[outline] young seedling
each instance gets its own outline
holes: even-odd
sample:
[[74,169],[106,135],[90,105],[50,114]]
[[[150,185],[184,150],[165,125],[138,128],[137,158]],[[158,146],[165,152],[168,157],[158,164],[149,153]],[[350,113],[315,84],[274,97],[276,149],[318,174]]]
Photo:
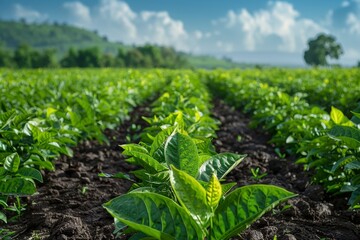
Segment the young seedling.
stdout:
[[16,196],[16,200],[13,204],[13,205],[8,206],[3,209],[6,210],[11,211],[16,213],[16,215],[8,220],[11,221],[15,219],[17,219],[21,216],[22,212],[26,210],[26,204],[22,204],[19,196]]
[[250,169],[252,176],[251,178],[256,181],[259,181],[260,180],[268,174],[266,173],[262,173],[261,175],[260,168],[256,167],[258,168],[253,169],[255,168],[252,168]]
[[10,240],[12,239],[11,235],[12,236],[16,233],[14,232],[13,232],[7,229],[0,228],[0,239],[5,240]]

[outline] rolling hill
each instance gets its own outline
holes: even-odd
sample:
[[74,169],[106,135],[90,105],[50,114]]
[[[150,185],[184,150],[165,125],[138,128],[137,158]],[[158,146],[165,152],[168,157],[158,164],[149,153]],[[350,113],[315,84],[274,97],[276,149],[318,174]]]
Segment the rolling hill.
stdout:
[[[62,57],[70,47],[78,49],[97,46],[101,51],[115,55],[120,47],[125,50],[132,48],[133,47],[119,42],[111,42],[104,36],[100,36],[96,31],[92,31],[74,26],[64,23],[28,23],[24,21],[18,21],[0,20],[0,46],[10,50],[14,50],[21,44],[25,43],[33,48],[40,50],[52,48],[56,50],[59,57]],[[192,68],[205,68],[209,69],[218,68],[240,68],[248,67],[251,65],[237,63],[227,59],[222,59],[210,56],[200,56],[189,54],[185,54],[186,58]]]

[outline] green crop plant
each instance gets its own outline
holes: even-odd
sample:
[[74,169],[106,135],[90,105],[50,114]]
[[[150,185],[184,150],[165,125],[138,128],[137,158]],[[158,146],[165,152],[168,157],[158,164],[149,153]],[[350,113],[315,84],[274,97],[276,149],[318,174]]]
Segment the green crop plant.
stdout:
[[221,180],[227,175],[230,170],[234,168],[244,159],[245,155],[240,155],[231,153],[211,154],[207,151],[207,146],[197,140],[185,134],[180,133],[175,130],[167,136],[166,130],[159,133],[157,139],[152,145],[147,148],[141,145],[133,144],[121,145],[125,150],[123,154],[130,157],[128,161],[143,168],[132,172],[141,182],[135,183],[133,189],[137,188],[146,189],[146,191],[154,191],[169,196],[171,195],[171,190],[169,187],[169,162],[178,168],[184,170],[184,168],[200,181],[208,181],[212,173],[216,170],[218,178]]
[[312,168],[317,170],[313,180],[324,185],[327,191],[331,193],[345,192],[351,194],[348,204],[353,208],[360,208],[360,119],[360,114],[354,111],[352,120],[349,119],[338,109],[333,106],[330,114],[331,118],[327,124],[332,126],[328,130],[326,135],[316,138],[311,141],[304,142],[299,150],[306,156],[297,161],[304,164],[308,169]]
[[[164,151],[165,162],[158,162],[142,149],[129,147],[124,151],[132,157],[133,161],[143,167],[142,176],[137,174],[147,185],[135,189],[104,204],[104,208],[118,221],[128,226],[132,229],[143,233],[156,239],[206,239],[227,239],[238,234],[259,218],[278,203],[296,195],[278,187],[267,185],[255,185],[242,187],[231,191],[234,184],[230,183],[221,184],[221,180],[235,167],[240,163],[244,156],[229,153],[217,154],[205,160],[199,157],[195,141],[190,137],[179,132],[175,132],[166,139]],[[167,188],[164,194],[163,188]]]
[[107,128],[114,128],[127,119],[131,109],[152,96],[164,85],[167,80],[165,71],[104,70],[67,70],[20,70],[0,69],[0,220],[5,222],[8,220],[5,214],[14,209],[8,203],[14,200],[17,202],[21,197],[28,196],[36,193],[36,182],[43,182],[42,170],[54,170],[54,161],[62,154],[72,156],[71,148],[84,139],[96,139],[101,142],[108,142],[103,132]]
[[255,180],[255,181],[259,181],[260,180],[268,174],[266,173],[262,173],[260,172],[260,168],[256,167],[258,168],[250,168],[250,171],[252,175],[251,178]]
[[[269,71],[228,72],[221,71],[208,73],[201,73],[212,92],[232,105],[240,108],[247,113],[252,115],[251,127],[260,127],[272,135],[271,142],[279,149],[284,149],[284,154],[301,158],[296,162],[305,164],[305,170],[315,169],[314,181],[322,184],[329,193],[336,194],[343,192],[350,194],[349,205],[353,208],[358,208],[360,200],[359,179],[359,124],[358,109],[347,115],[354,115],[351,121],[338,109],[333,107],[329,115],[324,109],[330,107],[325,105],[330,103],[344,107],[355,106],[359,100],[359,85],[358,70],[345,71],[337,70],[348,82],[339,86],[338,76],[332,71],[323,70],[315,71],[298,70],[300,71],[270,70]],[[313,78],[302,81],[303,77],[300,73],[305,73],[307,78],[312,74],[320,79]],[[312,95],[304,94],[303,89],[307,89]],[[309,105],[309,103],[325,104],[322,106]],[[276,74],[281,73],[285,75],[277,78]],[[298,84],[292,85],[294,78]],[[285,82],[284,76],[288,76]],[[348,108],[345,113],[350,112]]]
[[245,155],[230,153],[217,153],[209,138],[216,137],[215,132],[218,122],[210,117],[210,96],[204,84],[193,76],[186,75],[172,81],[163,94],[152,106],[153,117],[144,119],[151,125],[143,130],[141,143],[122,145],[124,155],[128,156],[128,162],[142,167],[132,172],[139,181],[134,183],[129,193],[120,196],[104,204],[104,208],[115,218],[116,236],[134,233],[133,238],[138,239],[154,238],[159,239],[227,239],[241,232],[264,213],[280,202],[296,195],[274,186],[257,185],[243,187],[231,192],[236,183],[225,182],[225,176],[244,159]]

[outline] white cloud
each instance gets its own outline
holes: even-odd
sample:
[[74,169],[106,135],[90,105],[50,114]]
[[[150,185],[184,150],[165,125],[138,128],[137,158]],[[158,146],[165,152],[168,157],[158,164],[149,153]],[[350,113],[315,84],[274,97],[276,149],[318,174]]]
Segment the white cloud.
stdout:
[[137,19],[137,13],[133,12],[127,3],[122,1],[114,0],[101,0],[97,16],[95,16],[96,20],[96,26],[99,31],[102,31],[109,36],[110,39],[116,40],[131,41],[137,37],[137,28],[134,21]]
[[199,40],[203,38],[204,36],[204,35],[201,31],[197,30],[194,32],[194,35],[195,39]]
[[229,11],[225,18],[223,18],[214,22],[218,27],[220,22],[227,28],[235,35],[241,38],[245,44],[244,50],[255,51],[260,49],[267,50],[274,50],[274,49],[286,52],[298,52],[303,50],[306,46],[306,42],[309,37],[312,37],[320,31],[326,31],[322,27],[310,19],[300,18],[299,12],[294,9],[292,4],[285,2],[277,1],[275,2],[269,2],[267,9],[264,9],[251,13],[246,9],[242,9],[237,13],[234,11]]
[[91,12],[88,7],[80,2],[69,2],[64,4],[65,9],[72,15],[76,24],[82,26],[97,30],[100,34],[105,35],[112,41],[121,41],[128,44],[142,44],[149,43],[163,45],[170,45],[175,47],[180,50],[189,50],[189,45],[188,43],[189,35],[185,29],[182,21],[173,19],[166,11],[157,12],[151,11],[134,12],[125,1],[119,0],[100,0],[99,5],[94,7]]
[[172,19],[168,13],[169,12],[157,12],[143,11],[141,13],[141,17],[139,26],[141,26],[143,37],[142,41],[145,42],[155,43],[163,45],[173,45],[182,50],[188,50],[186,41],[188,37],[188,35],[184,28],[182,21]]
[[14,7],[14,15],[16,19],[24,19],[31,22],[39,21],[43,21],[47,19],[47,15],[46,14],[42,14],[39,12],[35,10],[31,9],[25,7],[20,4],[15,4]]
[[359,34],[360,36],[360,20],[355,14],[351,13],[348,14],[350,15],[348,15],[346,23],[348,24],[350,33],[355,34]]
[[343,1],[341,5],[342,7],[346,7],[350,5],[350,2],[346,1]]
[[234,51],[234,47],[233,44],[221,41],[217,41],[216,43],[216,47],[220,48],[221,49],[226,53],[230,53],[230,52]]
[[63,7],[67,10],[69,11],[73,18],[76,25],[86,27],[87,25],[88,27],[91,22],[91,20],[90,11],[88,7],[80,2],[76,1],[72,2],[67,2],[63,4]]

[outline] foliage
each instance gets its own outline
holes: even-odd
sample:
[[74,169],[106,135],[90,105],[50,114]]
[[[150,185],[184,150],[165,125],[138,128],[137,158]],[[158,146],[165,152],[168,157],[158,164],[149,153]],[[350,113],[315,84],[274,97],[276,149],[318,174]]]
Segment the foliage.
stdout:
[[299,150],[305,157],[298,160],[298,162],[304,163],[306,167],[316,169],[316,173],[314,176],[314,181],[323,184],[330,193],[343,192],[352,193],[348,203],[351,207],[356,208],[360,207],[360,135],[360,126],[355,123],[355,122],[359,123],[360,118],[360,114],[355,112],[354,113],[353,121],[349,120],[341,111],[333,107],[330,115],[331,117],[328,123],[331,126],[328,130],[326,135],[314,139],[303,143]]
[[221,187],[214,174],[206,189],[192,177],[185,172],[172,167],[170,172],[171,186],[179,203],[169,198],[156,193],[146,192],[130,192],[107,202],[104,206],[113,217],[129,226],[135,230],[140,231],[156,239],[205,239],[205,235],[209,239],[227,239],[238,234],[259,218],[267,211],[280,202],[295,196],[295,195],[279,187],[264,185],[259,185],[245,186],[225,195],[222,191]]
[[36,182],[43,182],[41,170],[54,170],[54,162],[60,154],[72,155],[70,147],[85,139],[96,139],[100,141],[107,142],[106,138],[102,132],[107,128],[113,128],[128,118],[129,111],[138,104],[151,96],[165,84],[166,78],[159,72],[102,70],[102,71],[85,70],[81,71],[75,70],[66,71],[62,70],[16,70],[1,70],[0,93],[0,217],[1,221],[8,221],[4,212],[22,209],[22,207],[16,208],[7,203],[13,198],[31,195],[36,192]]
[[318,35],[315,39],[310,39],[308,42],[308,48],[304,53],[304,58],[305,62],[309,65],[316,66],[324,66],[328,65],[327,58],[327,57],[335,59],[337,59],[343,54],[343,50],[342,46],[338,43],[336,41],[335,37],[333,36],[322,33]]
[[[216,68],[224,68],[251,67],[252,65],[241,64],[224,59],[208,56],[197,56],[185,53],[175,52],[174,48],[155,46],[156,45],[133,46],[125,45],[120,42],[115,42],[107,41],[106,37],[100,36],[97,31],[92,31],[62,23],[50,23],[46,22],[40,23],[31,23],[23,21],[14,21],[0,20],[0,38],[4,45],[4,51],[0,50],[0,66],[13,67],[12,60],[12,52],[21,45],[25,43],[31,47],[34,52],[41,53],[47,49],[53,49],[55,52],[57,64],[66,67],[80,67],[80,65],[68,60],[70,50],[77,53],[78,51],[91,49],[95,47],[99,49],[100,55],[100,67],[135,67],[148,68],[152,67],[161,68],[182,68],[186,67],[211,69]],[[59,62],[66,57],[68,61]],[[120,54],[116,54],[119,50]],[[128,55],[126,59],[124,55]]]
[[[153,112],[155,116],[151,119],[146,119],[150,126],[144,130],[142,141],[138,144],[131,144],[121,145],[124,150],[123,154],[130,157],[127,161],[142,167],[132,173],[141,181],[132,185],[132,191],[109,201],[103,206],[114,217],[117,228],[117,234],[129,232],[119,222],[126,225],[132,230],[139,231],[155,239],[205,239],[227,239],[242,231],[263,214],[281,201],[285,200],[296,195],[274,186],[256,185],[244,187],[229,193],[235,183],[220,184],[227,174],[240,163],[245,156],[232,153],[225,153],[217,154],[208,138],[215,136],[214,130],[217,126],[216,122],[209,116],[209,96],[204,84],[197,79],[185,75],[180,78],[174,79],[165,92],[153,105]],[[137,233],[133,237],[142,236]],[[140,206],[135,208],[130,206]]]
[[[296,86],[300,86],[301,79],[298,80],[299,85],[286,84],[285,80],[273,79],[265,79],[266,74],[262,76],[257,75],[245,78],[244,75],[235,77],[229,72],[223,72],[219,71],[217,75],[203,73],[208,80],[208,84],[213,93],[225,99],[231,104],[242,108],[245,112],[252,113],[252,124],[255,128],[260,126],[272,135],[271,142],[285,149],[287,153],[299,156],[298,163],[305,164],[306,169],[316,169],[313,180],[323,184],[330,193],[352,193],[348,204],[354,208],[358,207],[359,197],[358,183],[359,175],[357,163],[359,159],[358,131],[359,117],[358,110],[352,112],[354,116],[350,121],[339,109],[332,107],[330,114],[315,106],[310,105],[303,97],[303,93],[296,91]],[[327,92],[338,91],[344,95],[344,102],[354,105],[357,104],[349,99],[358,99],[357,93],[359,83],[355,76],[348,84],[341,84],[345,87],[339,91],[336,85],[320,94],[319,88],[324,90],[329,84],[329,80],[323,81],[326,85],[321,85],[313,92],[318,94],[309,95],[307,99],[327,97]],[[358,74],[357,70],[348,70],[347,74]],[[288,95],[284,89],[292,89],[293,95]],[[329,72],[317,70],[315,73],[320,74]],[[333,102],[327,98],[324,102]],[[345,69],[340,72],[345,74]],[[279,70],[283,73],[287,71]],[[311,69],[310,73],[314,73]]]
[[77,49],[86,48],[94,46],[98,46],[103,51],[107,53],[114,52],[119,48],[124,47],[121,43],[112,43],[107,41],[96,32],[91,31],[62,23],[29,23],[22,21],[12,21],[0,20],[0,38],[4,43],[5,47],[13,50],[22,44],[26,43],[33,48],[36,48],[37,51],[50,48],[54,49],[62,55],[63,55],[62,51],[64,52],[71,47]]

